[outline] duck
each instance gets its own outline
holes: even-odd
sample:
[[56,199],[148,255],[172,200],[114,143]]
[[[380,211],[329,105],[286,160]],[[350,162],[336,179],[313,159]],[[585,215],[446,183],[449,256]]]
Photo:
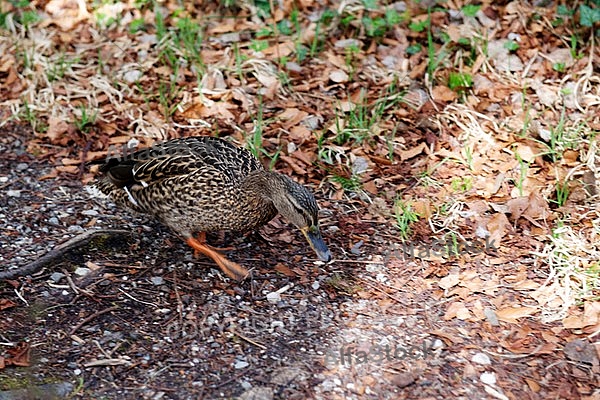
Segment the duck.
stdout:
[[279,214],[299,229],[318,258],[328,263],[332,256],[320,233],[318,213],[319,208],[314,195],[308,188],[298,183],[285,174],[265,169],[258,159],[247,149],[236,146],[225,139],[209,136],[190,136],[160,142],[150,147],[122,153],[109,152],[106,158],[99,162],[100,176],[95,186],[118,206],[139,213],[149,215],[164,224],[183,239],[194,251],[196,256],[202,254],[212,259],[225,275],[237,281],[245,279],[250,273],[246,268],[226,258],[219,249],[206,243],[206,234],[220,231],[241,233],[254,230],[263,226]]

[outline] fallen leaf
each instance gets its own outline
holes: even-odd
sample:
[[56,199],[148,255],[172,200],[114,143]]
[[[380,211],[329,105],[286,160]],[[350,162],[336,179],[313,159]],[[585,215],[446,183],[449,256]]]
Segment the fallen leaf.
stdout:
[[24,367],[30,366],[30,347],[29,343],[25,342],[20,342],[14,347],[6,350],[10,357],[4,359],[4,363],[7,365],[23,366]]
[[503,238],[511,226],[509,221],[505,214],[501,213],[495,213],[486,224],[486,229],[490,232],[490,236],[488,238],[488,243],[492,244],[495,248],[499,248],[501,244]]
[[408,150],[402,151],[404,150],[394,151],[395,154],[399,155],[401,160],[404,161],[413,158],[418,155],[422,153],[427,147],[427,145],[423,142],[422,142],[417,146]]
[[472,315],[462,302],[454,302],[449,305],[443,318],[446,320],[454,319],[455,317],[460,320],[465,320],[471,317]]
[[511,323],[518,323],[518,318],[528,317],[536,313],[539,309],[532,307],[507,307],[496,311],[496,315],[498,318],[500,320]]
[[54,117],[50,117],[48,120],[48,128],[46,134],[50,141],[54,143],[58,143],[63,136],[70,130],[70,126],[68,122],[66,122],[64,118]]
[[277,263],[274,269],[279,272],[289,277],[294,277],[298,275],[294,272],[292,270],[282,263]]
[[5,299],[0,299],[0,311],[3,310],[17,306],[15,305],[17,304],[11,301],[12,300]]
[[70,30],[80,22],[84,21],[90,17],[90,15],[87,10],[85,0],[51,0],[46,4],[45,9],[46,13],[51,17],[44,20],[40,23],[40,27],[46,27],[52,24],[57,25],[61,30],[66,31]]
[[446,86],[442,85],[439,85],[432,88],[432,99],[436,101],[445,102],[451,102],[456,100],[457,96],[456,92],[455,92]]
[[534,161],[536,156],[540,152],[538,150],[531,147],[522,143],[518,143],[515,149],[515,153],[518,154],[521,159],[529,163],[533,162]]
[[348,74],[342,70],[336,69],[338,70],[333,70],[329,75],[329,79],[334,82],[336,83],[340,83],[347,82],[349,78]]
[[455,273],[447,275],[439,280],[438,284],[442,289],[446,290],[456,285],[460,282],[459,275],[458,273]]

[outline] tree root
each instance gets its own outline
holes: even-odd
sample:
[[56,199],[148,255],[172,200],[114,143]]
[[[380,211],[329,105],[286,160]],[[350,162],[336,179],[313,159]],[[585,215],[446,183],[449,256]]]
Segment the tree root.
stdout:
[[89,230],[78,235],[57,246],[38,259],[30,263],[18,268],[5,271],[0,271],[0,280],[8,279],[12,279],[16,277],[30,275],[37,272],[47,265],[54,262],[63,257],[69,252],[80,248],[90,243],[90,241],[99,239],[105,241],[119,235],[128,236],[132,233],[124,230]]

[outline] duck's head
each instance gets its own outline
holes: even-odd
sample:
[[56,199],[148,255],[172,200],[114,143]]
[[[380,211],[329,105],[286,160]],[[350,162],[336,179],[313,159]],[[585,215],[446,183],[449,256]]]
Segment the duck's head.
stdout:
[[327,262],[331,260],[332,256],[320,233],[318,218],[318,206],[314,196],[306,187],[294,181],[285,175],[274,172],[267,172],[265,189],[270,199],[280,214],[290,222],[299,228],[320,260]]

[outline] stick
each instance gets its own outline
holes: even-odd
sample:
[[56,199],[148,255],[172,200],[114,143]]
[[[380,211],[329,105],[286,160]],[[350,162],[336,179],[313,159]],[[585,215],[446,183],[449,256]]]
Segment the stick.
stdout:
[[87,317],[78,324],[70,331],[69,336],[73,335],[76,332],[82,327],[89,322],[99,316],[112,311],[116,310],[120,307],[118,306],[113,306],[99,311]]
[[21,267],[12,270],[4,271],[0,271],[0,280],[7,279],[12,279],[16,277],[30,275],[38,271],[45,266],[60,259],[68,252],[84,246],[92,240],[98,238],[102,238],[105,240],[118,235],[130,235],[130,231],[120,230],[90,230],[74,237],[59,245],[38,259]]

